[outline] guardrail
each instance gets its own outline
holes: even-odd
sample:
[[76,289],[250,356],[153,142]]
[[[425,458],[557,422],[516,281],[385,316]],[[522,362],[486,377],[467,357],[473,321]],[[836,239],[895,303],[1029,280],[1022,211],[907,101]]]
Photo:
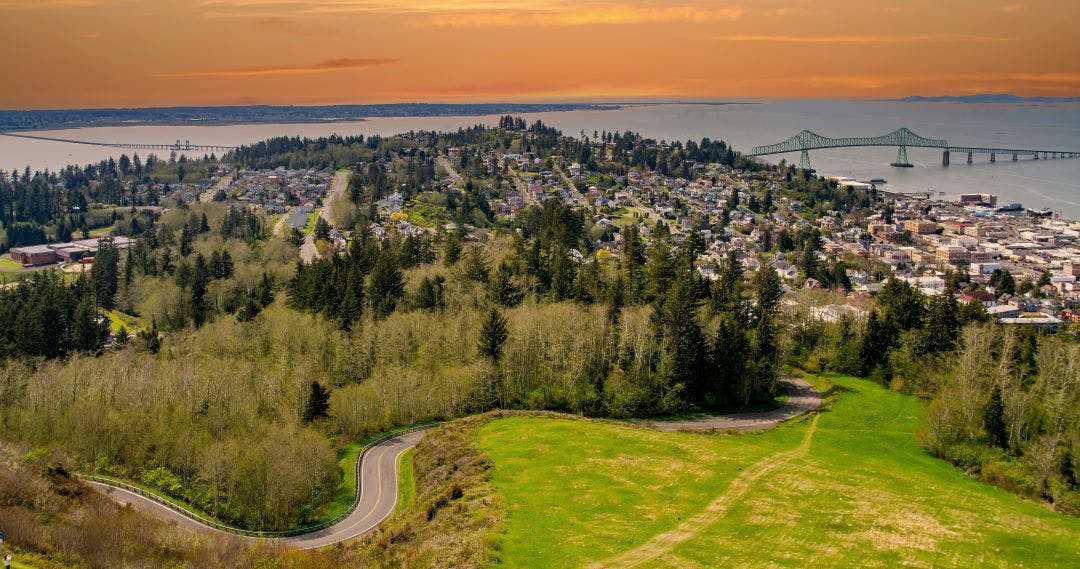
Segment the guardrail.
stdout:
[[352,504],[346,511],[332,519],[314,525],[278,532],[250,530],[229,526],[208,518],[189,509],[172,500],[140,487],[109,478],[90,474],[74,473],[76,477],[128,491],[151,500],[201,524],[220,531],[248,537],[274,539],[293,537],[313,533],[336,525],[353,513],[359,504],[362,491],[362,480],[361,469],[365,455],[373,447],[387,440],[406,434],[424,430],[443,424],[443,421],[437,421],[391,432],[366,444],[359,453],[354,473],[356,480],[356,495]]

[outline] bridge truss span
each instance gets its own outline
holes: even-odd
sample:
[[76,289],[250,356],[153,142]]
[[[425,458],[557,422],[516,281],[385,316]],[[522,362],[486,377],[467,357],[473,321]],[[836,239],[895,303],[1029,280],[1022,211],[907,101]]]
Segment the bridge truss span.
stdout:
[[998,154],[1011,156],[1014,161],[1020,156],[1030,156],[1034,159],[1069,158],[1080,157],[1080,152],[1055,150],[1023,149],[1013,149],[986,147],[952,146],[944,139],[930,139],[917,134],[905,126],[885,135],[873,137],[849,137],[835,138],[825,137],[809,130],[803,130],[784,141],[773,144],[753,147],[750,156],[759,156],[797,152],[801,153],[799,167],[810,170],[809,151],[829,148],[885,146],[898,148],[897,159],[892,165],[902,167],[910,167],[907,154],[907,147],[938,148],[943,150],[942,165],[949,165],[951,152],[966,153],[970,165],[973,154],[990,154],[990,162],[995,162]]

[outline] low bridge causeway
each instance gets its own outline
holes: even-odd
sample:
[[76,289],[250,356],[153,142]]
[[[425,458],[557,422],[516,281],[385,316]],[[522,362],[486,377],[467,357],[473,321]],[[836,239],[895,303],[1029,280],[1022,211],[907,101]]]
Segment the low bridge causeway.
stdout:
[[236,146],[208,145],[193,144],[189,141],[176,140],[174,144],[127,143],[92,141],[69,139],[7,132],[0,135],[19,138],[76,144],[130,149],[145,150],[196,151],[225,152],[235,150]]

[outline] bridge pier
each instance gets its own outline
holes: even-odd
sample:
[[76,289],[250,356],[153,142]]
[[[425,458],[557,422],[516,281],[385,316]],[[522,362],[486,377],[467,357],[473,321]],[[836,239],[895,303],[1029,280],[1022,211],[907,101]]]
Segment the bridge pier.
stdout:
[[991,151],[990,158],[990,162],[992,163],[996,162],[996,154],[992,152]]
[[967,164],[969,164],[969,165],[973,163],[973,156],[971,152],[968,152],[967,155]]
[[1013,153],[1012,157],[1012,161],[1017,161],[1018,159],[1018,157],[1016,153]]
[[813,170],[810,161],[808,151],[804,149],[800,153],[799,168],[804,170],[811,171]]
[[894,167],[912,167],[908,159],[907,150],[906,144],[899,146],[896,162],[889,164]]
[[949,166],[950,164],[950,153],[948,150],[944,150],[946,151],[943,151],[942,160],[942,165],[945,166]]

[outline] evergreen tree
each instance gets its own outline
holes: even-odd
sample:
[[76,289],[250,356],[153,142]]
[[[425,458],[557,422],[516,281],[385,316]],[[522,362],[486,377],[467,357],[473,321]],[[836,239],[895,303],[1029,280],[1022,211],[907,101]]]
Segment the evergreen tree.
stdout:
[[100,318],[97,308],[91,296],[85,296],[78,304],[72,319],[71,330],[71,348],[77,351],[90,352],[98,352],[109,332],[107,320]]
[[328,222],[320,216],[316,220],[313,232],[315,241],[316,240],[328,241],[330,237],[329,233],[331,228]]
[[622,311],[625,305],[626,287],[622,274],[617,274],[613,283],[609,290],[607,314],[607,321],[609,325],[613,327],[617,325],[621,319]]
[[508,263],[504,260],[499,265],[491,276],[488,283],[488,292],[492,301],[504,307],[513,307],[520,303],[522,299],[522,294],[520,290],[513,281],[513,273]]
[[473,281],[483,283],[487,281],[490,273],[490,264],[480,245],[475,245],[467,249],[463,263],[463,268],[465,277]]
[[117,348],[122,348],[127,345],[130,340],[130,335],[125,326],[122,325],[116,333],[114,339],[114,343]]
[[887,317],[882,319],[877,309],[870,311],[860,349],[860,360],[862,364],[861,374],[868,377],[873,370],[886,364],[889,349],[894,346],[898,338],[898,332]]
[[191,311],[193,323],[197,327],[201,327],[206,320],[208,308],[205,300],[205,296],[210,278],[209,269],[204,256],[200,253],[196,257],[191,279]]
[[930,302],[930,307],[924,327],[920,331],[921,340],[917,351],[921,354],[944,352],[952,350],[955,346],[960,325],[957,314],[958,310],[955,297],[951,294],[946,293],[934,297]]
[[443,252],[443,258],[444,264],[448,267],[455,265],[460,260],[463,249],[462,240],[460,235],[456,231],[452,231],[447,236]]
[[306,400],[303,412],[302,419],[303,423],[310,423],[320,418],[324,418],[328,416],[330,393],[317,381],[312,381],[310,388],[309,394]]
[[112,238],[99,240],[98,247],[90,273],[90,279],[98,306],[110,311],[114,305],[114,298],[118,289],[119,253]]
[[379,255],[372,270],[370,284],[370,300],[375,318],[384,318],[394,311],[397,300],[401,298],[404,292],[404,277],[397,265],[394,255],[389,249],[384,249]]
[[495,307],[490,309],[481,329],[479,345],[479,351],[480,355],[494,363],[497,363],[502,353],[502,347],[508,336],[507,322],[505,318]]
[[755,273],[753,283],[755,290],[755,316],[758,321],[771,317],[776,310],[783,295],[782,283],[778,274],[771,267],[765,266]]
[[644,299],[644,268],[646,261],[645,247],[642,241],[637,224],[633,224],[626,227],[623,233],[622,254],[621,258],[622,268],[625,277],[623,281],[626,287],[625,302],[631,305],[641,303]]
[[713,312],[718,314],[725,312],[732,314],[740,321],[744,320],[744,304],[743,291],[744,281],[742,264],[732,249],[722,260],[718,269],[718,277],[712,287],[711,296],[711,304]]
[[747,361],[750,351],[747,335],[737,318],[732,313],[722,313],[719,318],[716,334],[710,355],[714,381],[707,394],[707,403],[714,405],[729,402],[744,402],[749,400],[751,392],[751,379],[747,369]]
[[697,319],[697,312],[699,305],[687,272],[681,272],[679,277],[671,287],[654,313],[658,331],[664,347],[664,365],[669,385],[676,390],[685,389],[695,401],[701,401],[708,389],[703,372],[709,350]]
[[1004,404],[1000,387],[995,385],[985,406],[983,412],[983,425],[990,443],[993,445],[1006,450],[1008,446],[1008,437],[1007,426],[1005,421]]
[[180,256],[185,257],[191,254],[192,250],[192,244],[194,237],[194,232],[188,224],[185,224],[181,231],[179,246],[179,252]]
[[413,303],[416,308],[424,310],[441,310],[445,305],[444,291],[445,279],[442,275],[437,275],[433,278],[425,277],[420,281],[415,298]]
[[671,286],[676,274],[675,259],[670,245],[667,240],[657,237],[649,250],[649,262],[646,267],[647,283],[647,298],[651,301],[656,301],[662,299],[665,293]]
[[339,307],[337,313],[339,324],[342,329],[349,330],[356,322],[360,321],[363,313],[364,301],[364,293],[363,276],[355,272],[348,275],[348,283]]

